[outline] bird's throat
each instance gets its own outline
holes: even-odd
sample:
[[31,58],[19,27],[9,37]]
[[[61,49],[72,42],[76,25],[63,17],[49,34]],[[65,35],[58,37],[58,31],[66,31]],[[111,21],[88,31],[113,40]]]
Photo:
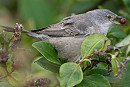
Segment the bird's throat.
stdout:
[[107,22],[99,25],[100,27],[101,32],[100,33],[105,35],[106,36],[110,27],[113,25],[111,22]]

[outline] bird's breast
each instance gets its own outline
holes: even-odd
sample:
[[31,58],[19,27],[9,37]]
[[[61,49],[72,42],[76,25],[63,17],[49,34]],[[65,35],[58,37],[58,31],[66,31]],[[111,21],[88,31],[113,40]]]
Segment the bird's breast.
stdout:
[[73,60],[73,58],[74,58],[81,53],[80,52],[81,45],[83,41],[86,37],[56,37],[54,38],[50,38],[49,41],[62,57],[63,58],[71,60]]

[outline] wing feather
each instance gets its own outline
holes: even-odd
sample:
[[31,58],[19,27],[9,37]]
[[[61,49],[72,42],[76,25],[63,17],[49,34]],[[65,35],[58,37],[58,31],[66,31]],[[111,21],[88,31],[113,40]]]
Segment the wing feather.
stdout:
[[78,15],[70,16],[65,18],[58,23],[56,24],[54,24],[50,26],[43,28],[39,30],[35,30],[31,32],[33,32],[41,34],[45,34],[51,36],[55,36],[60,37],[65,36],[69,36],[84,35],[82,34],[86,35],[87,32],[85,32],[84,33],[85,29],[87,31],[87,29],[90,25],[88,27],[88,23],[86,22],[91,22],[86,20],[88,19],[85,19],[85,15],[84,14],[80,14]]

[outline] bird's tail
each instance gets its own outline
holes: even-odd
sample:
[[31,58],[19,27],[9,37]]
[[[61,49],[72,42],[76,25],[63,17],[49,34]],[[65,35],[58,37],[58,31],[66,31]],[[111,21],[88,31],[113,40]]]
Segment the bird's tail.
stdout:
[[24,30],[23,26],[21,24],[17,24],[16,22],[15,28],[10,27],[6,26],[1,26],[0,27],[2,27],[4,31],[16,33],[14,32],[18,32],[18,30],[21,30],[21,32],[26,34],[28,36],[41,41],[48,41],[50,37],[47,35],[43,34],[39,34],[35,32]]

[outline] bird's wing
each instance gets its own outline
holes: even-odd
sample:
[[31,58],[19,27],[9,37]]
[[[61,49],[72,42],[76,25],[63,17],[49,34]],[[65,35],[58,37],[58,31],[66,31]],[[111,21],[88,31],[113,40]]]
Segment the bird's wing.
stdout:
[[85,34],[84,30],[87,29],[88,25],[85,21],[85,19],[83,15],[81,14],[79,15],[77,15],[64,18],[61,22],[58,23],[44,28],[37,30],[35,30],[31,31],[37,33],[41,34],[45,34],[51,36],[59,36],[60,37],[65,36],[69,36],[84,35],[82,34],[86,35]]

